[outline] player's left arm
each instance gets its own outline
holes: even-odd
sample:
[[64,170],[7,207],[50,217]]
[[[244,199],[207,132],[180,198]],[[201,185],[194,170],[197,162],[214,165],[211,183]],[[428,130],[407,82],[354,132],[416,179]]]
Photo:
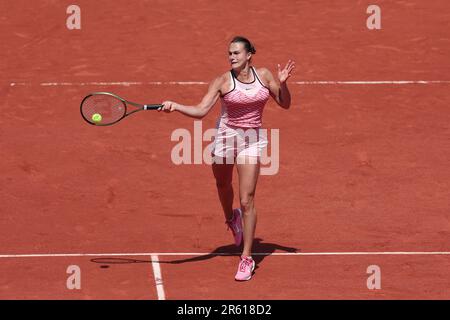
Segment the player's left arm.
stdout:
[[291,102],[291,97],[290,92],[287,85],[287,81],[291,75],[293,70],[295,67],[295,62],[290,60],[282,70],[279,64],[278,65],[277,80],[268,69],[262,68],[260,72],[265,79],[267,83],[271,95],[278,105],[285,109],[289,109]]

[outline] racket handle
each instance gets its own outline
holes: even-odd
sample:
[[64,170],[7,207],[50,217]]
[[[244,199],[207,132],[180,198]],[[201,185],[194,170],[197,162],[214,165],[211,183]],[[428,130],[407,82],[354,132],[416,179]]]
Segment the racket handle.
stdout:
[[154,104],[150,105],[144,105],[143,109],[146,110],[156,110],[163,107],[163,105],[161,104]]

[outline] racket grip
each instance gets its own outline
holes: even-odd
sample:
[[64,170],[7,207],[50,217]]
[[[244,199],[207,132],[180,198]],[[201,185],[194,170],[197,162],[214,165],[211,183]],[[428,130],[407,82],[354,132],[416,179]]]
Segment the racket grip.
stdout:
[[143,109],[146,110],[156,110],[163,107],[163,105],[161,104],[154,104],[150,105],[144,105]]

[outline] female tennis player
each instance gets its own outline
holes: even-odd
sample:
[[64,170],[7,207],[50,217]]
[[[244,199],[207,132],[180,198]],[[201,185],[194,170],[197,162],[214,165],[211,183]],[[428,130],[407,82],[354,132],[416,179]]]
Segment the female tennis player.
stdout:
[[[229,61],[231,65],[231,70],[221,75],[210,83],[208,91],[199,104],[194,106],[183,105],[172,101],[164,101],[161,110],[168,112],[177,111],[188,116],[200,119],[207,115],[220,97],[222,110],[217,126],[217,133],[214,141],[212,170],[215,178],[219,197],[224,213],[227,225],[232,231],[237,246],[244,242],[243,249],[235,279],[239,281],[251,280],[255,264],[251,254],[257,219],[254,196],[260,169],[260,158],[263,150],[268,144],[267,138],[261,132],[263,109],[270,96],[284,109],[289,109],[291,102],[291,96],[286,83],[296,65],[290,59],[282,70],[279,65],[276,79],[267,68],[255,68],[252,64],[252,57],[257,51],[248,39],[238,36],[229,43]],[[239,181],[240,208],[232,209],[234,194],[232,183],[232,179],[234,164],[236,164]]]

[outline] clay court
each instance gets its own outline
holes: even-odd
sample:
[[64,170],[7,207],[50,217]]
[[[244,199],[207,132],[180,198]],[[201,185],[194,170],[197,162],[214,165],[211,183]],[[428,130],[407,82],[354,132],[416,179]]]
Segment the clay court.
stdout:
[[[75,2],[81,9],[81,30],[69,30],[66,25],[68,1],[34,0],[2,1],[0,5],[0,91],[2,115],[0,119],[0,299],[288,299],[450,299],[450,213],[449,202],[450,176],[450,3],[444,0],[376,1],[381,10],[382,29],[370,30],[366,27],[367,7],[374,2],[362,0],[334,1],[180,1],[80,1]],[[138,113],[110,127],[89,126],[80,116],[80,101],[93,91],[109,91],[136,102],[157,103],[170,99],[186,104],[197,104],[206,92],[209,81],[229,69],[227,57],[228,42],[235,35],[246,35],[258,48],[253,63],[276,72],[276,65],[295,59],[297,68],[288,83],[292,96],[292,108],[283,111],[271,99],[264,112],[264,128],[279,129],[279,169],[276,175],[260,175],[255,202],[259,217],[253,254],[258,266],[251,281],[243,283],[234,281],[239,253],[225,224],[210,164],[175,165],[171,159],[173,130],[181,128],[194,132],[194,120],[185,116],[151,111]],[[367,267],[376,265],[381,269],[381,289],[367,289]],[[81,289],[67,289],[68,267],[75,265],[81,270]],[[213,128],[221,110],[219,102],[202,121],[203,129]]]

